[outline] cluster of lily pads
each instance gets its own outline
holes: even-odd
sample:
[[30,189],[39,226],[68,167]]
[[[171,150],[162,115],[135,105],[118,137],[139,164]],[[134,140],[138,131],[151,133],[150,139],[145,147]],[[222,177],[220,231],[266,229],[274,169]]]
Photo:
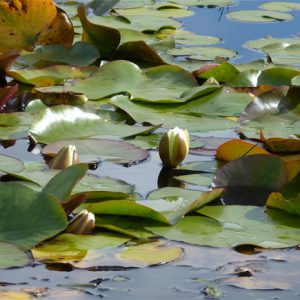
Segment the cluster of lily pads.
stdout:
[[[62,170],[53,169],[44,162],[23,162],[8,156],[0,156],[1,183],[0,198],[0,268],[25,265],[32,259],[49,263],[68,263],[76,267],[88,267],[95,264],[92,258],[104,259],[110,247],[118,263],[151,265],[172,261],[182,256],[182,248],[168,245],[168,240],[218,247],[235,247],[246,243],[265,248],[284,248],[300,244],[300,201],[299,190],[300,150],[299,101],[300,69],[296,66],[284,65],[289,59],[280,60],[279,55],[297,55],[298,39],[279,40],[271,37],[248,42],[246,46],[269,54],[269,63],[263,60],[243,65],[234,65],[227,61],[237,54],[232,50],[206,46],[220,42],[219,38],[200,36],[182,30],[182,23],[170,17],[186,17],[193,12],[185,5],[233,5],[233,1],[164,1],[120,1],[56,1],[57,7],[50,1],[45,1],[52,23],[43,25],[38,33],[29,33],[11,45],[1,44],[0,64],[2,76],[0,125],[0,140],[28,139],[32,148],[42,145],[41,154],[48,158],[55,156],[63,147],[76,146],[80,161]],[[178,181],[211,188],[206,191],[168,187],[156,190],[144,197],[135,193],[134,186],[113,178],[96,176],[88,171],[90,163],[107,160],[128,166],[150,159],[150,149],[157,148],[163,133],[176,126],[188,130],[191,138],[190,153],[206,155],[206,161],[184,164],[167,171]],[[95,215],[95,228],[91,234],[75,234],[71,229],[73,217],[85,209]],[[234,139],[212,146],[212,139],[201,139],[201,132],[213,134],[217,130],[249,141]],[[33,0],[26,0],[27,11],[16,17],[11,7],[0,6],[0,13],[12,14],[17,21],[20,16],[26,18],[35,5]],[[283,13],[270,12],[264,4],[263,18],[274,21],[283,20]],[[226,164],[217,171],[215,156]],[[211,202],[220,204],[220,199],[229,205],[205,205]],[[0,28],[5,34],[5,25],[1,23]],[[117,247],[129,241],[124,248]],[[235,13],[227,17],[235,19]],[[187,44],[198,47],[183,47]]]

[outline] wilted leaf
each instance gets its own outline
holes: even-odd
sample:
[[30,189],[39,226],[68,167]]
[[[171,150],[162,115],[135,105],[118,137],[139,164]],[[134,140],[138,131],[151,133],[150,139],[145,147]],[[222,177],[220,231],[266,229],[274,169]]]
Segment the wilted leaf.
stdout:
[[258,154],[269,154],[267,151],[256,144],[252,144],[245,141],[240,140],[236,139],[234,139],[227,142],[226,142],[218,147],[216,153],[216,157],[219,159],[227,161],[231,161],[236,159],[240,157]]
[[0,47],[0,51],[16,50],[20,50],[24,49],[28,50],[32,50],[35,43],[40,33],[51,24],[56,15],[57,10],[52,0],[45,0],[41,1],[31,0],[15,0],[9,1],[5,0],[0,2],[0,34],[1,38]]
[[0,110],[3,109],[3,108],[7,103],[16,93],[19,87],[18,84],[16,84],[12,86],[2,87],[0,89]]
[[72,46],[73,41],[74,37],[74,31],[72,23],[66,12],[61,9],[62,8],[57,7],[57,13],[51,24],[50,24],[48,28],[44,29],[39,36],[39,38],[36,44],[43,45],[57,44],[62,45],[68,47]]

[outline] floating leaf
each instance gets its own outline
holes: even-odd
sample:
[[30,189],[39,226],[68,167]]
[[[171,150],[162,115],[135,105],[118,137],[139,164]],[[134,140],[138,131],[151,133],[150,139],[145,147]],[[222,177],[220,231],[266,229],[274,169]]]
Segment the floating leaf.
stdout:
[[[105,233],[94,235],[89,235],[69,234],[65,233],[57,236],[49,241],[44,243],[38,247],[32,249],[32,253],[35,260],[40,261],[52,263],[75,263],[83,259],[87,255],[89,251],[94,250],[102,250],[108,248],[115,248],[128,241],[128,238],[109,234],[110,233]],[[97,255],[101,256],[101,252]]]
[[32,50],[35,43],[40,33],[51,24],[57,13],[56,8],[52,0],[46,0],[37,2],[34,0],[14,0],[12,1],[1,1],[0,6],[0,34],[1,38],[0,47],[0,51],[15,50],[20,50],[24,49],[28,50]]
[[141,16],[149,16],[168,17],[179,18],[186,17],[192,15],[193,15],[193,11],[187,9],[187,7],[182,6],[170,3],[167,4],[163,3],[161,4],[147,5],[145,6],[133,8],[121,9],[115,9],[118,14],[124,16],[136,15]]
[[55,65],[44,68],[20,69],[12,69],[7,72],[8,75],[23,83],[31,85],[40,86],[49,86],[61,84],[68,79],[83,78],[87,77],[93,70],[83,70],[78,68],[65,65]]
[[260,154],[255,154],[257,155],[245,156],[227,163],[223,168],[218,171],[213,181],[213,186],[226,188],[225,196],[225,202],[248,204],[250,203],[262,205],[272,191],[278,191],[287,181],[287,176],[285,164],[283,160],[276,156]]
[[292,15],[288,13],[284,13],[276,11],[264,10],[239,10],[241,11],[236,11],[228,13],[227,17],[232,20],[246,22],[252,22],[267,23],[279,21],[281,22],[284,21],[292,20],[293,16]]
[[262,9],[278,11],[284,11],[296,10],[300,10],[300,3],[281,1],[275,1],[273,2],[261,3],[259,7]]
[[[0,196],[0,239],[6,241],[12,242],[25,249],[28,249],[45,240],[55,235],[64,229],[67,225],[67,221],[65,213],[60,205],[54,197],[45,193],[39,193],[17,183],[12,183],[7,182],[1,183]],[[7,204],[9,200],[9,206]]]
[[98,16],[94,17],[90,17],[88,20],[94,24],[98,24],[103,26],[107,26],[118,29],[130,29],[137,30],[143,32],[147,32],[151,31],[154,33],[158,31],[163,28],[169,28],[174,29],[179,28],[182,26],[180,22],[170,18],[147,16],[147,18],[144,16],[126,16],[128,17],[120,16]]
[[218,162],[217,162],[214,160],[210,161],[202,161],[189,163],[178,166],[177,169],[180,170],[195,172],[196,172],[215,173],[218,168]]
[[126,124],[111,122],[107,119],[102,118],[96,114],[77,107],[73,107],[69,105],[59,105],[43,110],[37,117],[34,122],[32,122],[30,130],[31,135],[38,141],[44,143],[50,143],[56,141],[73,139],[71,138],[81,139],[92,136],[117,139],[136,135],[142,133],[146,133],[153,130],[153,127],[138,127],[126,125]]
[[196,211],[205,216],[187,216],[174,226],[170,227],[158,225],[146,225],[145,228],[151,231],[155,234],[160,235],[168,239],[175,240],[198,245],[203,245],[215,247],[233,247],[245,244],[251,244],[266,248],[282,248],[295,246],[299,244],[300,223],[298,217],[292,217],[284,213],[272,211],[273,215],[268,215],[263,207],[247,206],[238,206],[232,205],[230,206],[208,206]]
[[18,173],[22,171],[25,167],[24,163],[20,160],[6,155],[0,155],[0,170],[1,172],[10,173]]
[[[8,243],[0,242],[0,269],[5,269],[15,267],[20,267],[28,264],[30,261],[29,257],[21,250],[16,246],[12,244]],[[1,294],[0,292],[0,297],[2,298]]]
[[[97,60],[100,56],[100,55],[96,47],[88,43],[84,42],[78,41],[71,47],[66,47],[62,45],[58,45],[54,44],[50,45],[46,45],[35,50],[35,52],[31,54],[22,55],[21,59],[31,64],[39,64],[60,63],[64,63],[68,64],[72,66],[81,67],[87,66],[91,64]],[[95,71],[94,69],[90,71]],[[67,76],[64,77],[67,78]]]
[[112,231],[127,235],[134,238],[138,238],[145,239],[151,237],[153,237],[153,234],[146,230],[141,226],[142,219],[129,217],[124,218],[123,216],[119,216],[109,215],[107,216],[103,215],[101,215],[96,216],[96,227],[103,228]]
[[269,154],[268,151],[267,151],[256,144],[252,144],[241,140],[236,139],[226,142],[219,146],[216,153],[216,157],[219,159],[227,161],[231,161],[236,159],[240,157],[258,154]]
[[116,96],[111,99],[110,103],[119,108],[125,111],[137,122],[147,122],[151,124],[162,124],[162,127],[167,128],[173,128],[177,126],[181,128],[185,128],[191,132],[197,132],[202,131],[204,132],[212,130],[223,130],[235,127],[235,122],[223,118],[211,117],[195,117],[195,116],[182,113],[176,113],[169,110],[171,109],[153,108],[150,104],[149,106],[137,103],[131,101],[125,96]]
[[149,157],[149,153],[145,150],[143,150],[135,146],[123,141],[104,140],[98,139],[82,139],[78,140],[73,140],[59,141],[48,145],[42,150],[42,154],[54,156],[60,149],[70,144],[75,146],[80,157],[82,161],[99,161],[105,159],[118,163],[127,164],[129,165],[137,163],[146,159]]
[[207,174],[204,175],[200,174],[190,174],[192,175],[188,175],[174,176],[174,178],[178,180],[183,181],[190,184],[202,186],[208,186],[211,184],[212,180],[212,176],[210,176]]
[[159,265],[171,262],[176,260],[180,258],[183,254],[183,249],[178,247],[170,247],[166,242],[160,241],[149,243],[140,245],[132,246],[126,248],[121,252],[117,253],[117,257],[122,260],[127,260],[137,262],[143,266]]
[[201,47],[197,46],[199,47],[183,47],[176,49],[172,49],[167,52],[170,54],[176,56],[187,56],[192,59],[202,60],[206,61],[213,60],[217,57],[232,58],[236,56],[237,52],[233,50],[228,49],[219,47]]
[[263,132],[261,132],[260,137],[261,139],[272,152],[279,153],[293,153],[300,152],[300,139],[296,138],[281,138],[277,137],[269,138],[266,139],[263,134]]

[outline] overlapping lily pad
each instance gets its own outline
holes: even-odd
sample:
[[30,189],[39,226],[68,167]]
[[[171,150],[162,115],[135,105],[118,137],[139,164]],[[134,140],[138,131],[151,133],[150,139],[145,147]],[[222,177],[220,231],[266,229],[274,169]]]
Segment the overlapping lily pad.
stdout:
[[[8,243],[4,242],[0,242],[0,269],[3,269],[15,267],[20,267],[25,265],[29,263],[30,261],[29,256],[13,244]],[[0,296],[1,298],[1,293]]]
[[169,227],[157,225],[147,225],[146,228],[156,234],[172,240],[182,241],[188,243],[199,245],[204,245],[218,247],[232,247],[244,244],[251,244],[267,248],[284,248],[298,245],[300,240],[299,238],[300,224],[297,217],[291,217],[284,213],[274,211],[266,212],[264,208],[252,206],[207,206],[198,211],[202,216],[188,216],[183,219],[173,227]]
[[28,249],[45,240],[57,234],[66,228],[67,224],[67,219],[64,211],[56,199],[52,196],[50,194],[37,192],[17,183],[1,183],[0,198],[0,240],[8,241],[16,244],[24,249]]
[[102,138],[108,138],[117,139],[136,135],[140,133],[152,131],[151,130],[155,128],[147,127],[139,127],[131,126],[121,123],[110,122],[109,120],[102,118],[98,115],[92,112],[86,111],[78,107],[74,107],[66,105],[61,105],[46,109],[40,113],[31,125],[30,132],[36,139],[38,141],[42,143],[49,143],[60,140],[66,140],[74,138],[78,139],[90,137],[92,136]]

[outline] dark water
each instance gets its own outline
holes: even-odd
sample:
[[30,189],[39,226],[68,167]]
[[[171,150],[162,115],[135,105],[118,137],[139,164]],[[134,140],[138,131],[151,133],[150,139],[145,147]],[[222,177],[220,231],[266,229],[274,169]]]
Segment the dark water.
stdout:
[[[111,266],[105,271],[74,270],[70,272],[64,269],[60,271],[49,270],[45,265],[30,266],[18,269],[0,271],[0,289],[21,291],[44,292],[42,299],[92,299],[96,298],[113,299],[143,299],[147,300],[158,299],[171,299],[175,300],[188,299],[214,299],[208,292],[212,290],[222,299],[261,299],[265,300],[270,299],[300,299],[299,272],[300,258],[299,251],[295,249],[268,252],[251,255],[241,254],[231,249],[217,249],[205,247],[197,247],[180,244],[185,249],[185,256],[176,264],[137,269],[125,270],[118,269],[112,270]],[[220,45],[238,51],[239,55],[233,62],[247,62],[263,57],[258,53],[246,49],[241,46],[246,41],[270,35],[274,37],[292,37],[300,32],[299,22],[300,12],[291,12],[296,17],[292,21],[267,24],[244,23],[227,20],[225,14],[238,9],[256,9],[262,1],[242,1],[237,5],[222,9],[216,8],[195,8],[196,15],[183,19],[185,29],[201,34],[220,36],[224,42]],[[124,180],[136,186],[136,190],[144,196],[150,191],[158,187],[157,181],[161,168],[156,152],[152,152],[150,160],[139,165],[128,168],[106,162],[94,173],[102,176],[107,175]],[[250,277],[257,284],[251,289],[243,289],[228,281],[231,278],[240,278],[243,283],[247,282],[247,277],[236,277],[236,269],[249,264],[256,267]],[[6,149],[1,149],[0,153],[7,154],[27,160],[40,160],[40,156],[27,152],[27,141],[18,141],[17,146]],[[190,156],[189,160],[200,160],[204,158]]]

